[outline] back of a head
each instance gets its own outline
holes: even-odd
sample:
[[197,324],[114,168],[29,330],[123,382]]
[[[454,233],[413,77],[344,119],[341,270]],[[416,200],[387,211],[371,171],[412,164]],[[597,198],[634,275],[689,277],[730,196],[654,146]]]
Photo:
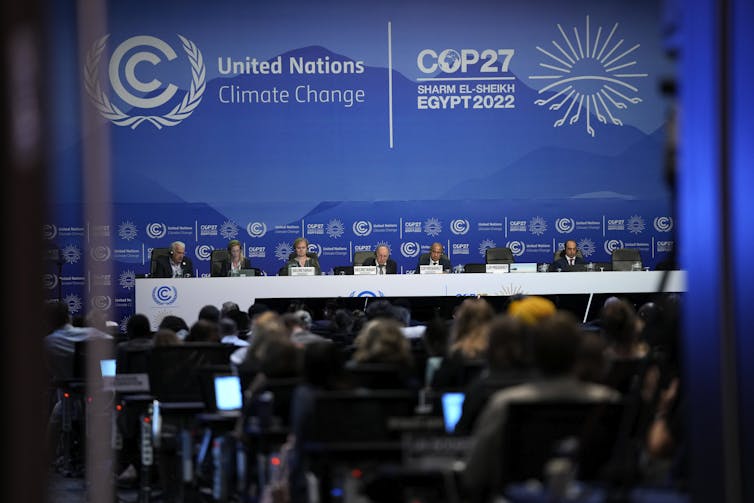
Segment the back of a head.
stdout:
[[300,376],[302,363],[302,350],[288,339],[279,338],[268,341],[260,355],[260,371],[264,373],[268,378],[286,378]]
[[234,320],[228,317],[221,318],[219,323],[220,333],[221,336],[227,336],[234,335],[238,333],[238,329],[236,324]]
[[601,312],[601,324],[610,345],[627,346],[632,344],[636,339],[636,315],[633,306],[625,300],[620,300],[605,304]]
[[529,362],[528,347],[525,327],[522,321],[517,318],[506,315],[502,315],[493,319],[489,326],[488,337],[489,337],[487,358],[490,368],[499,370],[526,367]]
[[447,322],[440,318],[435,318],[427,323],[423,336],[423,342],[429,356],[445,356],[448,351],[449,331]]
[[159,328],[153,337],[154,345],[155,347],[164,346],[178,345],[182,343],[182,341],[175,331],[167,328]]
[[412,356],[410,350],[410,345],[401,331],[399,323],[393,320],[380,318],[368,322],[363,328],[355,340],[356,350],[353,355],[353,361],[368,363],[392,363],[402,365],[412,365]]
[[220,339],[218,324],[204,319],[200,319],[191,326],[189,333],[184,340],[187,342],[208,342],[219,343]]
[[542,320],[534,327],[533,342],[533,353],[536,366],[544,375],[553,377],[567,375],[572,371],[576,363],[580,348],[582,337],[576,318],[570,312],[560,311]]
[[494,311],[488,302],[482,298],[467,298],[461,304],[455,313],[453,327],[453,336],[455,341],[463,337],[470,332],[483,325],[485,325],[494,317]]
[[238,330],[239,334],[245,335],[249,329],[249,318],[247,313],[243,311],[239,310],[232,310],[227,313],[226,317],[234,321]]
[[532,326],[556,313],[556,308],[553,302],[543,297],[537,296],[527,296],[513,301],[508,305],[507,314],[518,319],[526,325]]
[[354,323],[354,319],[350,311],[346,309],[337,309],[333,317],[334,331],[338,333],[351,333]]
[[222,304],[222,306],[220,312],[220,317],[226,316],[230,312],[235,310],[239,310],[240,308],[238,304],[232,301],[227,301]]
[[329,388],[336,386],[338,381],[342,380],[344,373],[345,358],[340,348],[335,344],[327,342],[314,342],[304,346],[303,369],[304,378],[307,382],[316,387]]
[[250,305],[247,311],[248,317],[249,315],[249,320],[253,322],[253,321],[257,316],[269,311],[270,311],[270,307],[265,304],[256,302]]
[[128,339],[147,338],[151,338],[152,335],[151,330],[151,325],[149,319],[143,314],[138,313],[131,316],[127,322],[126,327],[126,334]]
[[220,319],[220,310],[216,306],[212,305],[204,305],[200,310],[198,316],[198,320],[206,320],[211,322],[218,323]]
[[387,300],[382,299],[371,302],[366,308],[365,313],[368,320],[373,320],[378,318],[389,319],[396,319],[396,313],[391,302]]

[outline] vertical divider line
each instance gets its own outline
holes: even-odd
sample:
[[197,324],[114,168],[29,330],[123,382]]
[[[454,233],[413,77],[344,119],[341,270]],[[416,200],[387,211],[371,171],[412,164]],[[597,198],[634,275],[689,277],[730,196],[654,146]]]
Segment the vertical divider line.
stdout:
[[388,47],[388,96],[389,104],[388,102],[389,111],[389,148],[394,149],[393,113],[393,87],[392,64],[392,24],[389,20],[387,27]]

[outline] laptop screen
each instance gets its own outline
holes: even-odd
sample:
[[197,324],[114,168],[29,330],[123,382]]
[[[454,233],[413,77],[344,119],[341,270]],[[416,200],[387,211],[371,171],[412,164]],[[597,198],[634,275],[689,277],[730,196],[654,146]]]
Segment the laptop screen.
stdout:
[[242,406],[243,397],[240,380],[239,376],[233,375],[219,375],[214,377],[215,404],[218,411],[227,411],[240,410]]
[[116,359],[101,359],[100,362],[100,368],[102,377],[114,377],[116,373]]
[[462,414],[462,409],[465,396],[464,392],[447,392],[442,394],[442,405],[443,417],[446,433],[453,433],[456,425]]

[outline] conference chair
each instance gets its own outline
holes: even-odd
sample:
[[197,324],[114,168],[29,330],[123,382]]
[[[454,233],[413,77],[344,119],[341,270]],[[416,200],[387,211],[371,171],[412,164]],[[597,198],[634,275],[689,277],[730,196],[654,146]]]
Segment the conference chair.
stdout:
[[503,431],[503,441],[500,456],[502,463],[500,477],[503,486],[532,479],[545,480],[544,468],[548,460],[560,456],[570,457],[577,470],[576,477],[579,481],[590,482],[604,481],[607,470],[617,454],[625,404],[621,402],[605,402],[560,400],[556,401],[523,401],[510,403]]
[[367,259],[375,256],[373,251],[358,251],[354,252],[353,259],[353,266],[361,266],[364,262]]
[[159,257],[169,257],[170,253],[170,247],[159,248],[153,248],[151,253],[150,260],[150,277],[153,277],[155,273]]
[[485,264],[510,264],[515,262],[514,257],[511,249],[507,247],[496,247],[492,248],[487,248],[485,254]]
[[229,260],[229,255],[227,249],[218,249],[212,250],[210,260],[210,273],[211,277],[216,277],[221,276],[221,271],[223,263]]
[[640,269],[642,266],[642,260],[640,252],[638,249],[621,248],[613,251],[611,259],[613,271],[631,271],[633,264],[638,262]]

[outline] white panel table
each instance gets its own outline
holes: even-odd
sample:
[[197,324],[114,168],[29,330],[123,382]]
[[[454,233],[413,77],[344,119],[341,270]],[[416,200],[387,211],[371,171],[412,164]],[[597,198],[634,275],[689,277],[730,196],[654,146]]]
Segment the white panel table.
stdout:
[[508,296],[518,294],[536,295],[587,294],[591,295],[613,293],[624,294],[657,292],[666,273],[665,292],[683,292],[686,288],[686,271],[639,271],[635,272],[578,272],[556,273],[461,274],[330,276],[276,276],[172,279],[136,278],[135,297],[135,311],[149,316],[154,330],[162,318],[169,314],[180,316],[190,325],[196,321],[199,310],[206,304],[220,306],[227,301],[232,301],[243,307],[252,305],[257,298],[283,298],[402,297]]

